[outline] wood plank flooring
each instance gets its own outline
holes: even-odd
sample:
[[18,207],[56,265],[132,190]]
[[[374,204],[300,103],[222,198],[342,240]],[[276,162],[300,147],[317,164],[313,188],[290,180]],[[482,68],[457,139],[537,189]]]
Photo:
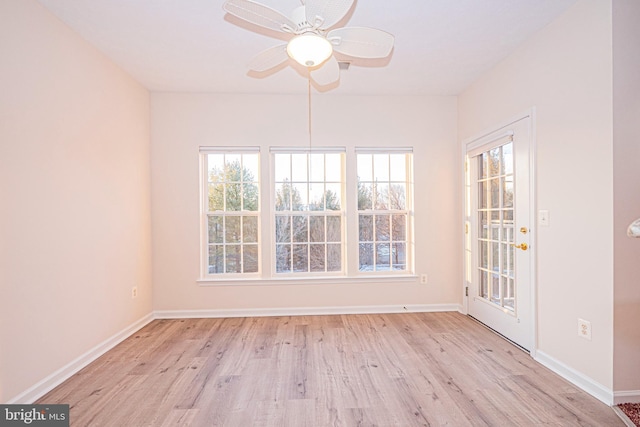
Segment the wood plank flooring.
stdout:
[[152,322],[42,398],[39,403],[70,403],[71,426],[226,426],[303,427],[344,426],[624,426],[613,410],[570,384],[537,363],[527,354],[471,319],[458,313],[398,314],[160,320]]

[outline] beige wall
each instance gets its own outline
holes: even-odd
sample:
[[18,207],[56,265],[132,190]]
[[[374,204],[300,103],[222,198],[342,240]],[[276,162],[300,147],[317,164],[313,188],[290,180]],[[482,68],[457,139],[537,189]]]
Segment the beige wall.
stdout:
[[640,2],[636,0],[615,0],[613,4],[613,81],[614,101],[613,105],[614,167],[614,276],[615,280],[614,343],[614,391],[636,391],[635,395],[640,395],[640,294],[640,239],[633,239],[626,236],[626,229],[630,222],[640,217],[640,77],[640,27],[637,22],[640,17]]
[[460,303],[461,276],[459,223],[460,213],[456,124],[456,97],[437,98],[313,95],[313,146],[414,146],[416,193],[416,243],[417,273],[429,274],[429,285],[421,285],[416,282],[355,284],[351,283],[312,285],[203,287],[196,284],[199,274],[199,205],[198,146],[203,145],[261,145],[264,159],[268,160],[269,146],[308,145],[306,96],[152,94],[152,203],[154,306],[155,310],[234,309],[317,307]]
[[[2,0],[0,4],[0,211],[0,402],[9,401],[90,349],[151,312],[149,182],[149,93],[32,0]],[[134,301],[131,297],[131,286],[139,286],[139,297]]]
[[[515,52],[462,93],[459,99],[459,131],[461,140],[472,137],[531,107],[537,107],[537,186],[536,193],[538,208],[550,211],[550,227],[534,227],[538,241],[537,248],[538,350],[590,378],[606,388],[612,390],[613,340],[613,197],[611,3],[603,0],[581,0],[555,21],[532,37]],[[584,340],[577,335],[577,318],[591,321],[593,341]]]

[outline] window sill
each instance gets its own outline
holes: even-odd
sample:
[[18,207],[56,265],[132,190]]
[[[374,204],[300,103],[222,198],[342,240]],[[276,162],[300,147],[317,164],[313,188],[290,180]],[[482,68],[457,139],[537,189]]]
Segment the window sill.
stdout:
[[282,286],[293,285],[297,286],[304,285],[346,284],[392,283],[394,282],[411,283],[418,283],[419,279],[417,275],[408,275],[380,275],[349,277],[342,276],[330,277],[304,277],[282,278],[252,279],[231,279],[227,278],[221,279],[197,279],[197,284],[204,287],[211,286]]

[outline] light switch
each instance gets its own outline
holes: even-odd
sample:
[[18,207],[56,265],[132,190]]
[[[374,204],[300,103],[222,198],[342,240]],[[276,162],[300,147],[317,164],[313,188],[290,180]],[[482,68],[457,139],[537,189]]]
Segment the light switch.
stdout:
[[539,210],[538,215],[538,222],[539,226],[543,226],[545,227],[549,226],[549,211],[547,210]]

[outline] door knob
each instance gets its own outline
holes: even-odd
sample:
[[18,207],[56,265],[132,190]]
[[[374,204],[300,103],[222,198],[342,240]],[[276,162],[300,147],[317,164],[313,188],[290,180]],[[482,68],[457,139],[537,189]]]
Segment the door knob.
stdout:
[[526,251],[528,249],[528,245],[526,243],[522,243],[517,245],[514,243],[511,244],[511,245],[518,249],[523,249],[521,250]]

